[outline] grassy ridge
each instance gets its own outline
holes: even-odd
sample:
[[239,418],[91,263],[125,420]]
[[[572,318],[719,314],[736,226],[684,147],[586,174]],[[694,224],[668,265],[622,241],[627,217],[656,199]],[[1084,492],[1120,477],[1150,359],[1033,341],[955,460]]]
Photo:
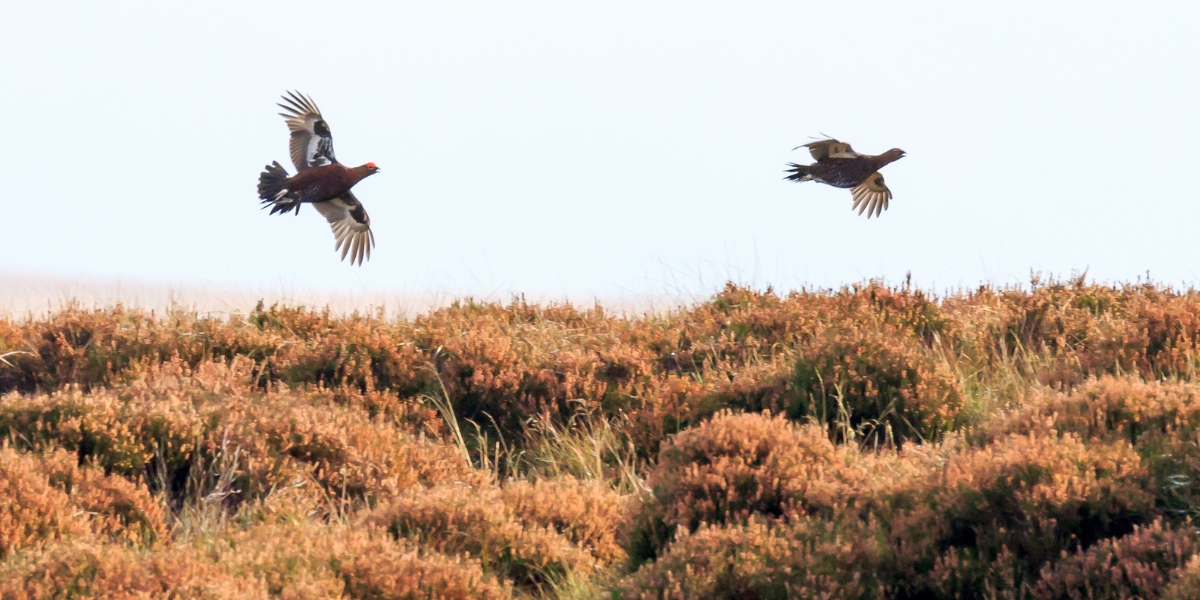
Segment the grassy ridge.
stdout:
[[36,320],[0,320],[0,598],[176,593],[190,597],[733,597],[956,598],[1187,597],[1200,586],[1200,540],[1189,520],[1200,503],[1200,382],[1194,382],[1200,339],[1200,293],[1151,285],[1095,286],[1079,280],[1034,282],[1029,290],[984,288],[937,298],[910,288],[877,285],[779,295],[730,286],[706,302],[661,315],[631,317],[564,305],[460,303],[407,321],[275,306],[219,320],[181,311],[158,315],[118,307],[91,311],[69,308]]

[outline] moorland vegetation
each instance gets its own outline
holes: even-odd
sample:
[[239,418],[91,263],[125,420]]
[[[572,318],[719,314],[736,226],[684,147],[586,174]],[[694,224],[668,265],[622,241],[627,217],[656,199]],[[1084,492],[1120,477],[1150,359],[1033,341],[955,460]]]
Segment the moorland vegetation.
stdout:
[[911,287],[872,282],[839,289],[778,293],[730,285],[707,301],[656,314],[614,315],[598,305],[463,302],[408,319],[262,304],[244,314],[208,316],[180,309],[163,314],[122,307],[66,307],[44,315],[0,320],[0,598],[168,597],[193,598],[1193,598],[1200,597],[1200,536],[1193,521],[1200,506],[1200,292],[1150,283],[1098,286],[1078,277],[933,295]]

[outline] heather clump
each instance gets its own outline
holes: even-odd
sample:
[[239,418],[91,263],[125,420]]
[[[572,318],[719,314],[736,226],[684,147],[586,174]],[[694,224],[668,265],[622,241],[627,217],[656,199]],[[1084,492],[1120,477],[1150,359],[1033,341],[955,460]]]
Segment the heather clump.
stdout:
[[[840,420],[871,433],[878,429],[877,439],[901,440],[914,433],[904,419],[913,419],[918,433],[935,436],[956,420],[936,417],[933,413],[956,414],[958,396],[932,345],[943,325],[936,304],[922,293],[908,288],[892,289],[873,283],[832,292],[795,291],[782,298],[770,290],[759,292],[729,285],[711,301],[691,308],[650,327],[647,337],[640,337],[658,357],[656,362],[665,378],[650,382],[656,402],[641,406],[634,416],[640,442],[652,456],[663,438],[706,419],[722,409],[781,412],[797,419],[814,417],[832,424]],[[892,335],[857,358],[844,356],[855,351],[864,335],[853,328],[872,323]],[[839,388],[854,396],[838,407]],[[938,408],[942,400],[951,408]]]
[[1187,600],[1200,597],[1200,553],[1193,556],[1182,568],[1174,572],[1171,582],[1163,591],[1161,597],[1165,600]]
[[513,516],[528,527],[543,527],[561,534],[577,547],[590,553],[597,562],[604,565],[614,564],[626,558],[618,539],[618,528],[626,513],[627,498],[600,481],[583,481],[567,476],[559,479],[540,479],[533,482],[517,481],[506,484],[502,489],[503,502]]
[[431,485],[440,481],[479,479],[451,446],[426,438],[359,409],[334,401],[332,392],[322,389],[274,389],[263,392],[248,384],[252,364],[205,363],[193,370],[173,361],[128,384],[85,392],[75,389],[29,396],[11,395],[0,408],[0,434],[32,448],[62,447],[114,473],[141,479],[175,493],[183,493],[194,478],[221,464],[234,475],[235,500],[259,495],[296,479],[314,478],[332,494],[377,498],[387,497],[415,485]]
[[292,385],[320,382],[329,385],[349,384],[359,388],[388,388],[408,397],[430,386],[428,377],[421,369],[427,358],[406,339],[412,336],[405,325],[370,316],[354,315],[343,317],[309,309],[274,306],[265,309],[261,304],[247,315],[235,313],[224,319],[176,309],[163,316],[121,306],[88,310],[72,304],[42,320],[35,320],[19,325],[7,319],[0,320],[0,353],[17,352],[8,358],[13,367],[0,371],[0,394],[14,389],[23,391],[52,390],[72,383],[88,390],[120,379],[124,372],[144,362],[157,363],[176,359],[191,367],[216,359],[248,358],[259,364],[258,381],[279,381]]
[[152,553],[113,543],[66,542],[0,564],[0,598],[12,600],[64,598],[122,598],[181,597],[207,599],[265,599],[269,597],[259,583],[250,579],[234,576],[189,548],[166,548]]
[[1031,291],[983,287],[973,293],[949,296],[943,304],[943,314],[951,315],[951,329],[960,332],[958,340],[992,362],[1016,353],[1028,357],[1040,357],[1037,365],[1026,373],[1044,383],[1077,383],[1098,375],[1136,372],[1146,378],[1183,374],[1193,368],[1200,332],[1200,294],[1196,290],[1176,291],[1169,287],[1150,284],[1088,285],[1082,276],[1065,281],[1034,278]]
[[771,358],[740,365],[729,365],[708,377],[691,374],[680,375],[669,374],[654,393],[658,401],[631,413],[630,434],[648,459],[659,451],[661,442],[671,435],[702,423],[714,415],[725,410],[752,412],[783,412],[794,404],[793,361],[782,353]]
[[406,547],[390,542],[379,541],[355,548],[358,552],[348,556],[338,565],[338,573],[345,582],[345,595],[355,598],[375,598],[383,600],[405,600],[419,598],[443,598],[449,600],[499,600],[513,597],[510,587],[485,574],[477,562],[435,553],[426,553],[412,547]]
[[631,536],[631,549],[635,561],[654,557],[678,531],[693,531],[703,523],[720,524],[744,522],[754,516],[780,517],[789,512],[829,515],[838,507],[852,502],[858,488],[865,484],[864,472],[856,468],[854,450],[832,444],[820,426],[797,426],[782,417],[724,412],[699,426],[682,432],[659,453],[658,464],[647,480],[655,494],[641,509]]
[[0,371],[0,391],[50,389],[68,384],[75,384],[87,387],[101,384],[107,377],[145,358],[165,359],[168,355],[160,353],[175,346],[177,329],[140,310],[130,310],[118,305],[110,309],[85,310],[76,305],[69,305],[62,310],[42,319],[19,325],[7,319],[0,321],[0,353],[17,352],[6,359],[11,367]]
[[78,511],[87,515],[91,530],[97,535],[114,539],[136,545],[144,545],[168,539],[168,521],[166,508],[161,500],[152,496],[147,485],[117,476],[105,475],[101,469],[90,467],[68,467],[65,461],[60,461],[62,467],[49,473],[51,483],[67,492]]
[[[230,429],[228,441],[221,440],[225,448],[234,443],[246,457],[246,481],[244,489],[259,493],[300,476],[311,476],[330,493],[377,501],[416,486],[431,485],[446,481],[479,482],[485,477],[471,470],[452,446],[410,434],[386,423],[371,419],[361,412],[333,406],[312,406],[287,402],[296,399],[285,396],[272,398],[232,420],[241,427]],[[220,430],[214,430],[213,441]]]
[[962,422],[963,399],[958,378],[942,359],[928,348],[925,341],[909,328],[881,322],[859,321],[818,329],[810,343],[802,348],[795,367],[794,384],[801,397],[789,411],[795,418],[815,417],[843,435],[846,429],[860,433],[875,443],[936,440]]
[[[6,446],[0,452],[0,495],[4,501],[0,506],[0,559],[18,549],[29,546],[44,540],[74,535],[86,531],[86,524],[74,516],[69,494],[50,483],[43,458],[30,454],[19,454]],[[69,456],[59,455],[49,457],[52,462],[56,460],[61,468],[74,467],[75,461]]]
[[1125,536],[1103,540],[1085,550],[1078,550],[1043,568],[1039,579],[1031,590],[1031,597],[1037,600],[1096,597],[1111,598],[1158,598],[1175,571],[1183,568],[1190,558],[1200,551],[1200,537],[1190,523],[1182,528],[1174,529],[1157,520],[1147,526],[1135,528],[1133,532]]
[[703,526],[693,533],[682,533],[656,561],[645,566],[621,583],[619,597],[652,599],[669,598],[887,598],[887,587],[877,570],[888,551],[880,542],[878,523],[854,520],[835,522],[798,517],[787,525],[770,525],[760,519],[724,526]]
[[474,489],[464,484],[452,484],[422,490],[401,496],[379,507],[370,518],[370,523],[383,527],[398,540],[410,542],[425,548],[449,555],[465,554],[481,561],[488,572],[495,573],[520,585],[536,585],[577,572],[585,574],[595,568],[592,555],[574,546],[569,539],[551,527],[531,522],[522,522],[505,503],[503,491],[493,487]]
[[1130,532],[1135,524],[1148,522],[1153,514],[1153,495],[1144,463],[1127,443],[1085,444],[1076,436],[1051,437],[1035,435],[1012,435],[982,449],[965,448],[932,463],[924,476],[912,479],[907,489],[897,488],[879,498],[878,515],[889,527],[896,552],[893,567],[897,574],[910,573],[906,584],[913,591],[967,597],[985,593],[1002,572],[1016,585],[1027,583],[1042,566],[1066,551]]
[[60,449],[39,453],[18,453],[12,447],[0,447],[0,528],[0,559],[20,549],[44,543],[74,538],[106,538],[139,546],[167,538],[166,514],[161,502],[152,497],[146,487],[120,477],[106,475],[98,468],[80,465],[76,456]]
[[619,409],[635,383],[649,372],[643,351],[622,344],[614,330],[614,319],[605,316],[602,310],[578,311],[569,307],[554,307],[542,310],[518,301],[506,308],[496,305],[457,304],[414,321],[415,344],[426,351],[442,389],[436,389],[453,399],[458,415],[474,422],[498,427],[500,434],[510,438],[521,434],[526,421],[545,414],[564,419],[577,410]]
[[312,511],[324,501],[301,488],[292,488],[277,496],[269,496],[255,506],[246,506],[220,535],[192,538],[191,544],[232,575],[261,583],[264,592],[271,597],[294,598],[327,598],[360,597],[383,598],[509,598],[511,585],[485,572],[479,560],[471,557],[447,555],[412,543],[408,540],[396,540],[383,529],[366,522],[370,510],[350,511],[333,520],[312,519]]
[[1123,439],[1135,445],[1145,442],[1147,437],[1160,438],[1166,435],[1186,434],[1200,426],[1200,388],[1189,382],[1148,381],[1132,376],[1119,377],[1105,376],[1066,390],[1041,388],[1032,393],[1021,408],[1004,418],[995,420],[979,432],[979,442],[987,442],[1007,432],[1072,432],[1085,439],[1112,440]]
[[812,338],[820,327],[835,327],[865,321],[898,327],[929,341],[944,327],[937,303],[923,292],[909,287],[891,288],[873,281],[863,285],[848,286],[836,291],[796,291],[782,297],[769,288],[764,293],[729,284],[710,301],[696,305],[680,315],[697,332],[724,334],[708,340],[702,335],[687,336],[683,341],[695,347],[695,340],[702,342],[701,348],[713,348],[716,342],[722,342],[713,353],[742,362],[754,356],[767,356],[773,347],[794,347]]
[[[769,541],[761,548],[772,548],[800,532],[825,532],[870,545],[853,551],[871,554],[869,571],[852,571],[860,582],[904,596],[965,597],[1029,585],[1040,570],[1063,553],[1123,534],[1154,517],[1154,499],[1146,466],[1128,442],[1086,443],[1075,435],[1011,434],[981,449],[949,439],[944,443],[874,454],[831,442],[822,426],[798,426],[780,417],[746,414],[722,414],[700,426],[680,433],[662,451],[648,481],[654,492],[632,521],[629,548],[635,563],[653,559],[653,566],[641,566],[657,583],[640,582],[645,589],[668,590],[682,565],[718,561],[727,577],[785,581],[788,573],[811,573],[810,562],[827,564],[828,556],[790,552],[769,559],[779,561],[772,575],[754,575],[757,541],[749,541],[747,530]],[[734,558],[697,557],[710,542],[687,541],[687,534],[703,530],[709,540],[718,530],[749,545],[728,551]],[[857,530],[866,522],[870,531]]]
[[333,598],[354,597],[389,598],[511,598],[511,586],[484,572],[478,560],[441,554],[394,540],[384,532],[358,523],[323,523],[287,511],[271,513],[273,518],[240,526],[232,522],[183,544],[142,551],[120,544],[71,541],[19,556],[0,565],[0,598],[58,598],[67,590],[71,597],[144,597],[231,598]]
[[1067,391],[1042,389],[1032,394],[1025,406],[1007,418],[997,420],[979,434],[981,443],[1009,431],[1024,432],[1038,431],[1048,435],[1072,433],[1085,439],[1103,441],[1123,440],[1134,446],[1153,476],[1157,503],[1175,513],[1194,514],[1200,507],[1200,490],[1193,483],[1200,474],[1195,466],[1200,459],[1200,441],[1196,438],[1200,425],[1200,387],[1189,381],[1147,381],[1131,376],[1120,377],[1104,376]]

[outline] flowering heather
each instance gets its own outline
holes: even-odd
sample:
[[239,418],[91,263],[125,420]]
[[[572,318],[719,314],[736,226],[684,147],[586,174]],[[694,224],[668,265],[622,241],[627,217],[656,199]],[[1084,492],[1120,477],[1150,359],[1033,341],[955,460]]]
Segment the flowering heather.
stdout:
[[71,306],[44,316],[0,322],[0,598],[109,597],[280,598],[784,598],[1194,598],[1200,589],[1196,518],[1200,518],[1200,293],[1152,285],[1098,286],[1077,280],[1034,282],[1028,290],[985,288],[939,296],[878,283],[782,295],[730,285],[707,301],[656,315],[617,315],[595,306],[460,303],[407,320],[278,306],[218,318],[179,310],[160,315],[118,306],[93,311]]
[[474,490],[462,485],[450,484],[407,494],[381,506],[370,519],[398,539],[409,539],[424,547],[449,555],[465,555],[479,558],[489,569],[521,584],[533,584],[573,571],[589,572],[593,567],[591,555],[580,550],[554,529],[518,520],[508,508],[499,489]]
[[80,465],[76,455],[60,450],[45,454],[17,452],[7,446],[0,449],[0,496],[5,502],[0,506],[0,558],[44,541],[55,541],[71,537],[108,538],[135,546],[151,543],[168,535],[164,506],[145,487],[122,477],[105,475],[101,469]]
[[1038,600],[1056,598],[1108,597],[1112,598],[1157,597],[1173,574],[1184,567],[1190,557],[1200,551],[1200,537],[1190,522],[1178,529],[1167,528],[1160,520],[1144,527],[1138,527],[1129,535],[1100,541],[1086,550],[1079,550],[1044,568],[1039,580],[1032,590],[1032,598]]
[[754,414],[734,414],[726,412],[719,414],[710,421],[682,432],[660,452],[658,463],[647,479],[654,492],[643,509],[633,535],[639,544],[634,559],[652,558],[681,527],[686,532],[693,531],[703,523],[724,524],[747,521],[753,516],[780,517],[792,511],[832,516],[836,508],[851,501],[865,484],[867,474],[857,465],[858,450],[834,445],[820,426],[798,427],[780,416],[769,418]]
[[544,527],[564,535],[572,544],[591,553],[593,559],[601,564],[609,565],[625,559],[625,552],[619,544],[614,524],[625,518],[627,499],[600,481],[580,481],[569,475],[558,479],[540,479],[534,482],[514,481],[502,487],[503,505],[526,527]]
[[888,597],[886,585],[876,577],[877,569],[885,560],[886,546],[878,541],[875,523],[850,520],[843,522],[800,518],[774,525],[756,518],[742,524],[726,526],[703,526],[694,533],[680,535],[665,554],[628,577],[618,593],[618,597],[654,599],[663,598],[854,598]]
[[1161,597],[1165,600],[1185,600],[1200,597],[1200,556],[1194,555],[1183,568],[1172,573],[1171,582],[1162,593]]

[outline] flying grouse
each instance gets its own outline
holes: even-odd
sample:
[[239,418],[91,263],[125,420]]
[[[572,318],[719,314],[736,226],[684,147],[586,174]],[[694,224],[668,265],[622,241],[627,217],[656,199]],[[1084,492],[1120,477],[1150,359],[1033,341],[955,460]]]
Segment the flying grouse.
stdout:
[[849,144],[835,139],[823,139],[796,147],[807,147],[816,162],[810,165],[790,163],[786,179],[799,182],[812,180],[840,188],[850,188],[854,200],[852,210],[857,208],[860,215],[865,211],[868,217],[880,215],[887,207],[892,195],[879,171],[882,167],[905,156],[905,151],[894,148],[880,155],[863,155],[854,151]]
[[297,215],[302,203],[310,203],[330,222],[336,241],[335,251],[340,250],[342,261],[349,255],[353,265],[369,258],[374,241],[369,218],[362,205],[351,192],[351,188],[361,180],[380,171],[372,161],[352,169],[343,165],[335,158],[329,126],[311,98],[297,92],[288,92],[280,106],[290,131],[290,157],[298,173],[291,177],[277,161],[267,166],[259,179],[258,192],[264,206],[272,206],[271,214],[287,212],[294,209]]

